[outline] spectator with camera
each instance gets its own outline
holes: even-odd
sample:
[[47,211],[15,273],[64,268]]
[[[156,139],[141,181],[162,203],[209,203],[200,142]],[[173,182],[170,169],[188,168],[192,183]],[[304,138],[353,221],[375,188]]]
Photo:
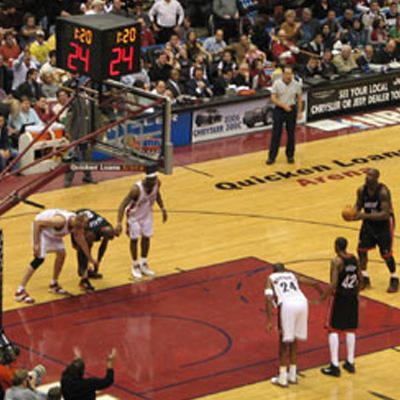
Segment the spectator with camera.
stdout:
[[114,360],[116,356],[116,351],[114,348],[107,358],[107,364],[106,362],[107,369],[105,377],[101,378],[94,377],[90,378],[85,378],[85,363],[78,349],[74,349],[75,357],[74,359],[62,373],[61,382],[61,389],[64,400],[95,400],[96,396],[96,391],[105,389],[111,386],[114,382]]
[[[7,390],[5,394],[5,400],[43,400],[43,395],[35,389],[38,383],[38,378],[40,378],[40,374],[36,373],[36,371],[32,371],[30,374],[26,369],[17,369],[14,374],[12,381],[12,387]],[[43,369],[39,372],[42,373]],[[40,367],[44,369],[41,365]]]

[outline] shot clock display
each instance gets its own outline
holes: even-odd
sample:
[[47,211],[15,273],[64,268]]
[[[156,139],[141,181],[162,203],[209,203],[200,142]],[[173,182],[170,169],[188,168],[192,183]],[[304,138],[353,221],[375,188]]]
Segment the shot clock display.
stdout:
[[140,71],[140,24],[133,23],[131,19],[112,14],[102,14],[100,15],[85,15],[62,18],[58,18],[56,27],[57,49],[57,66],[68,71],[88,76],[99,82],[106,79],[119,77]]

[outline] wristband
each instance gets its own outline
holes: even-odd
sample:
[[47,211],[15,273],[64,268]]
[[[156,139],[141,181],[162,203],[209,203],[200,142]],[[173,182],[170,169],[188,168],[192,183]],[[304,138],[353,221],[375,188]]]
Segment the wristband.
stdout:
[[272,289],[268,288],[269,289],[265,289],[265,295],[268,296],[273,296],[273,294],[274,294]]

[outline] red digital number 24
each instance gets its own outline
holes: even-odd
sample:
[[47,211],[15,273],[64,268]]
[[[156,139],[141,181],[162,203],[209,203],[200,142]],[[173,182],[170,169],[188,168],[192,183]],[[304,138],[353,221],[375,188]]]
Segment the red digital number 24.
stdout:
[[[128,62],[129,68],[129,70],[132,70],[133,66],[134,47],[130,47],[129,49],[123,48],[115,48],[111,51],[114,53],[117,53],[117,57],[113,60],[110,63],[110,67],[109,72],[111,76],[116,76],[120,75],[121,72],[116,69],[119,63],[124,62]],[[127,51],[128,49],[129,53],[127,55]]]
[[90,53],[90,49],[88,48],[84,50],[81,46],[73,42],[70,42],[70,46],[74,48],[75,50],[73,53],[69,54],[67,64],[69,69],[74,70],[78,70],[78,67],[75,65],[74,60],[78,60],[84,63],[84,71],[87,72],[89,71]]

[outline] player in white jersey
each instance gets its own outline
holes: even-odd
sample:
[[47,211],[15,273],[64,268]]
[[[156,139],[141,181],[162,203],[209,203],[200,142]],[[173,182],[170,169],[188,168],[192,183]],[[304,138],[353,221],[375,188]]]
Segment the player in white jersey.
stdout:
[[84,236],[84,229],[88,220],[87,216],[83,213],[76,214],[68,211],[57,209],[50,209],[40,213],[35,217],[32,228],[33,238],[33,251],[34,259],[28,267],[14,298],[17,301],[30,304],[34,303],[34,299],[26,292],[26,286],[37,268],[44,262],[47,253],[56,253],[53,274],[53,279],[50,284],[49,291],[56,294],[64,295],[68,293],[59,285],[58,280],[65,260],[66,254],[63,239],[64,236],[71,234],[75,240],[85,252],[91,263],[96,264],[96,262],[91,256],[90,251]]
[[[278,306],[278,325],[280,340],[279,352],[280,360],[280,365],[279,376],[271,379],[272,383],[282,387],[287,387],[289,383],[297,384],[297,340],[307,340],[308,310],[308,303],[307,299],[299,287],[299,283],[309,285],[317,289],[322,296],[323,291],[316,282],[301,276],[296,277],[292,272],[286,271],[283,264],[278,263],[273,265],[273,273],[268,276],[265,292],[266,298],[267,320],[267,333],[272,329],[272,304]],[[289,377],[287,371],[287,362],[289,359]]]
[[[118,210],[117,224],[115,230],[117,235],[121,234],[123,217],[125,212],[127,219],[127,233],[130,238],[130,250],[133,261],[132,274],[136,279],[141,279],[143,275],[150,276],[155,276],[154,272],[149,269],[147,260],[150,244],[150,239],[153,235],[153,206],[156,201],[162,212],[163,218],[163,222],[167,222],[167,212],[164,206],[160,191],[161,183],[157,176],[157,172],[147,173],[145,179],[136,183],[121,203]],[[137,243],[141,236],[141,262],[138,261]]]

